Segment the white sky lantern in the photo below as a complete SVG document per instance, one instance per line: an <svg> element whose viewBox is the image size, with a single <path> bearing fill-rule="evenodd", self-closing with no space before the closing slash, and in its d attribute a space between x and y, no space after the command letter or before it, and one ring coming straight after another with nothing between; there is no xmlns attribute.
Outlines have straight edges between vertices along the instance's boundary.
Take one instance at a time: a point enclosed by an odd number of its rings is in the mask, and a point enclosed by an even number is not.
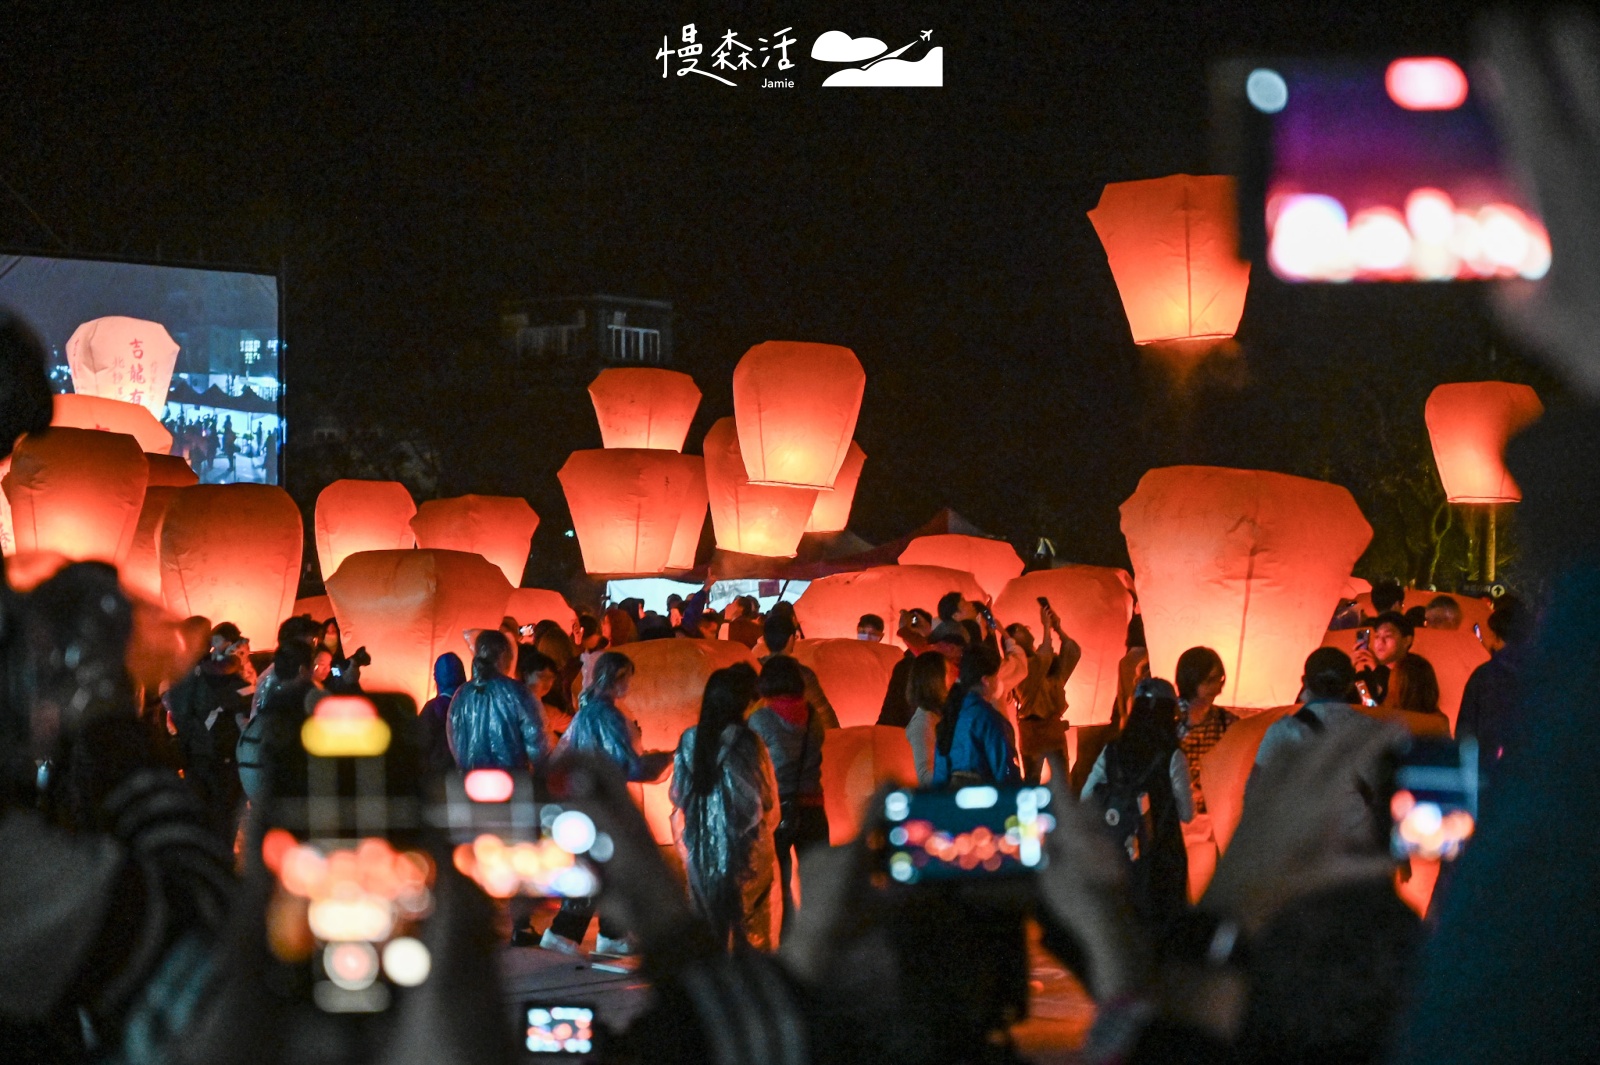
<svg viewBox="0 0 1600 1065"><path fill-rule="evenodd" d="M67 341L66 353L75 393L139 404L159 418L164 409L179 347L161 323L121 316L107 316L82 323Z"/></svg>

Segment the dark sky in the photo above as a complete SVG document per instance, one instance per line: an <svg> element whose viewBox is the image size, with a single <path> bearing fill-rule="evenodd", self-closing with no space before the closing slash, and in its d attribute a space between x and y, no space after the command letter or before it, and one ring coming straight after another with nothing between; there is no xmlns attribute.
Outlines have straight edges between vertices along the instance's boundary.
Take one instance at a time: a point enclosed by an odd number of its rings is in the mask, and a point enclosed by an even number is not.
<svg viewBox="0 0 1600 1065"><path fill-rule="evenodd" d="M428 365L455 385L428 415L487 440L451 470L446 489L526 493L546 517L536 549L566 526L553 474L570 448L599 444L585 400L522 378L506 393L473 385L496 372L482 344L503 297L599 290L673 300L680 362L707 394L694 436L732 408L727 375L743 350L764 339L808 339L852 346L869 373L858 438L869 455L853 524L871 539L901 534L945 503L1023 546L1047 532L1064 554L1087 562L1123 562L1116 508L1150 465L1203 461L1333 477L1354 490L1376 526L1389 519L1374 470L1399 459L1364 446L1374 426L1417 445L1423 397L1440 380L1530 374L1495 336L1472 290L1285 292L1256 275L1236 348L1179 382L1133 347L1102 250L1084 216L1107 181L1211 170L1205 64L1226 55L1466 51L1465 4L905 4L778 5L701 0L684 5L458 4L432 19L400 14L399 5L340 4L328 15L152 14L150 5L58 5L12 16L0 41L0 176L76 251L283 267L291 423L312 399L335 399L360 417L415 417L413 367ZM823 90L808 45L826 28L903 43L929 27L945 49L946 87L935 90ZM779 91L660 75L659 41L692 20L710 48L728 27L747 40L793 25L798 87ZM49 249L54 241L9 195L0 191L0 245ZM319 472L291 468L298 496L315 490Z"/></svg>

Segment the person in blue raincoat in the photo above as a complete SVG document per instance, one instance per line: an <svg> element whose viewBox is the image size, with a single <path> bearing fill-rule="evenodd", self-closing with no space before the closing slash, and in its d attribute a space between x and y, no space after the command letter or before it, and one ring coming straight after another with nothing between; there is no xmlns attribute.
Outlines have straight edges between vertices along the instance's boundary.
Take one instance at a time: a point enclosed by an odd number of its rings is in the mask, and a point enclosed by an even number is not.
<svg viewBox="0 0 1600 1065"><path fill-rule="evenodd" d="M484 630L475 641L471 680L461 686L451 700L448 716L448 745L458 767L464 772L482 768L525 770L541 768L547 752L542 712L525 687L508 676L513 658L510 641L500 631Z"/></svg>
<svg viewBox="0 0 1600 1065"><path fill-rule="evenodd" d="M455 760L449 744L449 711L454 694L466 681L465 667L455 652L446 652L437 658L433 669L437 694L424 705L418 715L423 737L424 768L431 773L445 773L455 768Z"/></svg>
<svg viewBox="0 0 1600 1065"><path fill-rule="evenodd" d="M974 784L1021 784L1022 778L1011 724L995 706L1002 694L999 688L1000 657L991 646L980 644L968 649L962 658L957 682L951 689L937 728L932 785L937 787Z"/></svg>

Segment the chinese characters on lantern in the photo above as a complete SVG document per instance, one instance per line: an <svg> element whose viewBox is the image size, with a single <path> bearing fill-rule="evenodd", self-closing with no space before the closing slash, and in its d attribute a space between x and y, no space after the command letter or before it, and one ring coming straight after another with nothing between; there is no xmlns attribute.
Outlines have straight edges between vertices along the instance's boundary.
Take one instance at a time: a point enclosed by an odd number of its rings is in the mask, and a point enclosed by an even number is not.
<svg viewBox="0 0 1600 1065"><path fill-rule="evenodd" d="M738 83L716 71L734 75L745 71L765 69L776 60L773 70L786 72L796 65L789 55L789 48L798 42L791 35L794 26L784 27L767 36L756 37L754 45L741 38L739 31L727 29L709 55L705 54L706 42L702 41L700 31L695 23L681 25L677 48L673 48L672 34L664 34L655 59L661 61L662 79L669 76L672 57L676 56L679 64L675 75L698 74L735 88ZM702 59L706 60L707 66L701 67Z"/></svg>

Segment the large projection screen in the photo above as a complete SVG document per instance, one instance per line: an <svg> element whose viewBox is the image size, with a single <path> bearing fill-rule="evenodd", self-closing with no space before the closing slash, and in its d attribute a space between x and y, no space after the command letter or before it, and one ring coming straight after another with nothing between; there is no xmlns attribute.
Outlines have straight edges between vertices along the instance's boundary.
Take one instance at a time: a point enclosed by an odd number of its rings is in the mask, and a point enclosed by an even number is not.
<svg viewBox="0 0 1600 1065"><path fill-rule="evenodd" d="M183 456L204 483L280 483L280 455L284 440L278 279L274 275L235 270L0 253L0 307L19 316L37 332L49 349L51 385L59 394L76 391L68 360L68 342L83 323L117 316L160 324L178 347L170 385L158 418L173 434L172 454Z"/></svg>

